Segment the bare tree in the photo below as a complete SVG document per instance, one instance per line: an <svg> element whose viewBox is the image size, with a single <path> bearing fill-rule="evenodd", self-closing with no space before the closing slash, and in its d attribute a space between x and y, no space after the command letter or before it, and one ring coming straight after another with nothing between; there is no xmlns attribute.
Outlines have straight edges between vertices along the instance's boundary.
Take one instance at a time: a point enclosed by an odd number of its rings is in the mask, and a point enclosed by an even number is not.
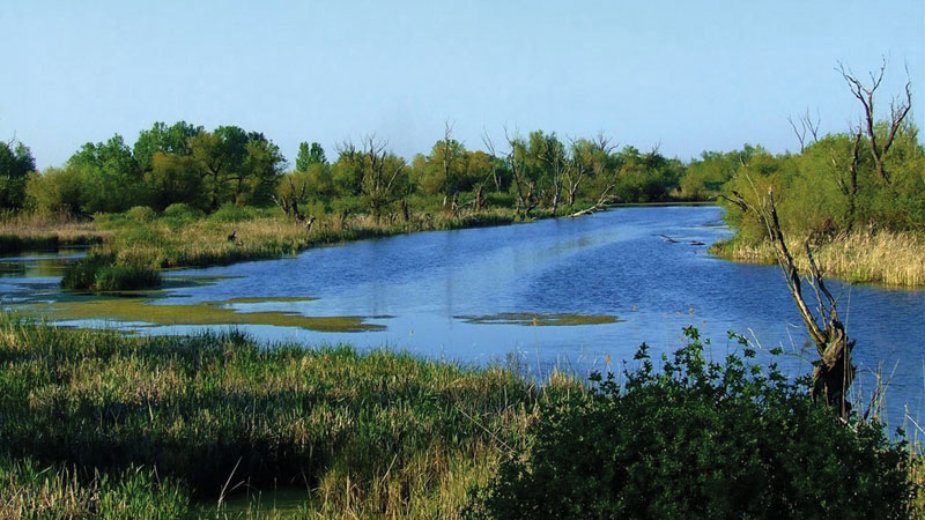
<svg viewBox="0 0 925 520"><path fill-rule="evenodd" d="M821 121L817 113L815 120L810 115L809 108L807 108L804 114L798 118L799 128L797 127L797 123L793 120L792 116L787 117L792 129L795 134L800 145L800 153L804 152L807 145L807 140L810 139L812 143L817 142L819 137L819 130Z"/></svg>
<svg viewBox="0 0 925 520"><path fill-rule="evenodd" d="M377 223L379 222L384 209L396 199L397 182L405 168L405 163L388 151L386 142L381 141L370 135L365 138L362 151L363 167L362 190L372 213Z"/></svg>
<svg viewBox="0 0 925 520"><path fill-rule="evenodd" d="M870 78L870 84L866 85L840 63L837 69L842 75L854 95L862 105L864 110L864 119L863 124L866 134L871 155L873 159L877 176L889 185L890 177L884 166L885 158L891 147L896 136L911 108L912 93L911 88L911 79L906 82L904 99L896 98L891 102L887 133L880 143L875 127L875 93L880 86L884 77L887 63L884 59L878 72L869 74Z"/></svg>
<svg viewBox="0 0 925 520"><path fill-rule="evenodd" d="M520 138L505 131L505 136L509 149L506 155L506 159L511 169L512 179L515 188L516 204L516 209L523 219L528 218L530 213L539 204L536 195L536 181L529 175L526 163L526 143Z"/></svg>
<svg viewBox="0 0 925 520"><path fill-rule="evenodd" d="M741 211L753 213L765 228L769 238L774 245L777 261L784 274L788 288L807 331L815 344L818 359L814 362L812 398L817 401L822 401L835 408L842 418L847 418L851 410L851 406L846 397L847 391L853 381L855 368L851 361L851 355L855 342L849 339L837 309L837 300L826 286L807 240L803 245L811 268L808 279L817 303L815 313L804 296L802 280L781 228L774 200L773 191L769 190L765 204L752 204L737 192L726 199L740 207Z"/></svg>

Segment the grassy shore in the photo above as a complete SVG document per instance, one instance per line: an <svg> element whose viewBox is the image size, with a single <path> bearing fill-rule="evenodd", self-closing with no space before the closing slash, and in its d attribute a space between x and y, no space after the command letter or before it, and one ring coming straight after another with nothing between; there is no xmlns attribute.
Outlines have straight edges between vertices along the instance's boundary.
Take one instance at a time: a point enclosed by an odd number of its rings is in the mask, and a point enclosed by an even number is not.
<svg viewBox="0 0 925 520"><path fill-rule="evenodd" d="M382 351L361 355L344 346L313 350L283 345L267 348L236 334L146 338L123 336L104 331L69 330L5 319L0 322L0 484L5 491L0 507L2 518L89 517L100 511L165 511L164 518L199 507L198 514L222 514L217 504L231 498L288 488L302 494L297 509L307 517L382 517L451 518L458 514L471 487L487 481L501 456L522 441L540 400L557 391L580 391L579 385L563 378L539 389L510 369L498 368L477 371ZM247 505L238 513L251 516L257 509Z"/></svg>
<svg viewBox="0 0 925 520"><path fill-rule="evenodd" d="M0 216L0 254L13 254L25 251L55 251L61 247L99 244L112 235L108 231L101 230L91 222L81 222L56 216L32 214L17 214Z"/></svg>
<svg viewBox="0 0 925 520"><path fill-rule="evenodd" d="M875 234L859 232L813 246L813 252L819 266L825 275L856 283L871 283L902 287L922 287L925 283L925 238L913 234L881 231ZM752 244L734 238L728 241L715 243L709 251L725 259L757 263L777 263L773 247L768 241ZM808 273L808 260L803 251L804 239L793 239L788 243L799 269Z"/></svg>
<svg viewBox="0 0 925 520"><path fill-rule="evenodd" d="M453 213L441 211L414 213L407 218L385 217L377 220L367 215L320 214L310 226L285 217L278 209L240 208L227 205L207 217L187 208L170 208L159 216L148 208L134 208L126 213L97 215L92 221L79 223L31 216L13 216L0 222L0 253L14 253L31 249L52 250L67 244L93 244L89 257L76 265L64 279L63 286L67 289L98 292L152 288L160 285L159 271L163 269L225 265L241 261L275 258L294 254L314 246L424 231L457 229L512 224L520 220L512 209L500 208L481 211L464 210ZM530 218L552 217L549 211L535 210Z"/></svg>
<svg viewBox="0 0 925 520"><path fill-rule="evenodd" d="M0 514L4 518L459 518L474 501L475 492L499 475L499 467L516 454L538 455L530 450L538 432L550 431L572 415L544 415L555 409L566 412L593 397L576 379L554 374L542 386L522 378L516 367L476 370L385 351L360 354L344 346L309 350L297 345L259 345L236 333L172 337L130 337L103 330L63 329L0 317ZM917 485L916 515L922 511L923 462L917 451L910 450L909 478ZM684 412L670 399L639 410L638 420ZM665 460L667 474L694 482L701 477ZM594 447L600 454L627 448L606 445ZM606 456L595 463L600 471L612 471ZM687 434L665 432L679 443L686 443ZM805 471L822 479L824 468L809 468ZM565 479L562 486L582 486L581 481ZM592 421L581 428L590 432L600 425Z"/></svg>

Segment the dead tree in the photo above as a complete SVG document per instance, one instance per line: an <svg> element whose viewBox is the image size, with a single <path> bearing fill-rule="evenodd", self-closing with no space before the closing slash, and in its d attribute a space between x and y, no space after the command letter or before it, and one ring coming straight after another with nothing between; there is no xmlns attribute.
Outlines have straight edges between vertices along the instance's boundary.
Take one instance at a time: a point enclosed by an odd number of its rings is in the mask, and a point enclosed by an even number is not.
<svg viewBox="0 0 925 520"><path fill-rule="evenodd" d="M812 288L817 304L815 312L810 308L803 291L803 282L781 229L772 191L768 191L766 206L759 206L749 202L737 192L733 192L733 196L725 199L737 205L743 212L752 213L766 229L768 237L774 246L777 261L784 274L788 288L807 331L815 344L818 359L814 361L812 397L816 402L824 402L836 409L840 417L847 418L851 410L851 406L847 399L847 391L853 381L855 369L850 358L855 342L849 339L837 309L837 300L827 288L808 241L803 244L810 268L807 280Z"/></svg>
<svg viewBox="0 0 925 520"><path fill-rule="evenodd" d="M531 211L536 208L539 202L536 193L536 181L529 174L526 162L526 145L520 137L512 136L505 132L505 137L509 147L506 157L512 176L512 183L515 188L515 197L516 211L520 214L522 219L527 219Z"/></svg>
<svg viewBox="0 0 925 520"><path fill-rule="evenodd" d="M911 108L912 95L911 88L911 80L906 82L905 89L905 100L894 99L890 107L890 117L886 134L881 143L875 129L875 114L874 110L875 94L883 79L887 67L884 59L877 73L870 73L870 84L866 85L840 63L838 69L847 83L853 95L862 104L864 111L863 125L877 176L886 183L890 184L890 177L884 166L885 159L904 120Z"/></svg>
<svg viewBox="0 0 925 520"><path fill-rule="evenodd" d="M799 129L791 116L787 118L800 145L800 152L803 153L807 145L807 140L811 139L813 143L817 142L819 137L820 120L818 112L815 120L811 117L808 107L804 114L800 116L798 120L800 125Z"/></svg>

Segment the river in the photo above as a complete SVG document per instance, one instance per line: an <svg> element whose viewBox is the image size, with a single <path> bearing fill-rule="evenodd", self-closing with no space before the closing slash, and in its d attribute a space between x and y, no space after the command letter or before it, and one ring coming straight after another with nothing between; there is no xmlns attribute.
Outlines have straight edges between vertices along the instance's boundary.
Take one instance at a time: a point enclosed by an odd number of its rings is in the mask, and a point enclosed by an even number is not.
<svg viewBox="0 0 925 520"><path fill-rule="evenodd" d="M241 312L239 328L269 342L295 341L314 345L346 342L360 349L385 347L465 364L514 363L540 379L556 368L584 376L593 370L620 370L643 341L657 354L672 351L683 344L682 328L694 324L712 342L711 356L718 360L737 347L726 335L731 330L747 336L765 351L780 345L787 352L780 363L790 375L807 374L811 369L807 337L778 267L740 264L716 259L707 253L708 244L730 235L719 207L629 207L574 219L564 218L510 226L413 234L313 249L294 257L170 273L171 279L214 279L214 283L177 285L151 304L164 305L224 301L234 298L313 297L311 301L254 301L229 305ZM925 418L925 291L899 290L832 282L849 335L857 340L855 359L861 376L854 389L868 396L878 369L889 381L885 404L889 426L915 428L905 417ZM64 299L56 286L61 266L75 255L62 257L29 255L0 261L0 297L4 303ZM385 329L365 332L319 332L300 328L247 324L247 311L278 311L315 316L361 316ZM126 326L145 333L184 333L202 328L198 326L147 326L133 322ZM563 314L578 316L566 326L543 326L545 317ZM65 323L101 325L101 321ZM583 324L585 319L604 323Z"/></svg>

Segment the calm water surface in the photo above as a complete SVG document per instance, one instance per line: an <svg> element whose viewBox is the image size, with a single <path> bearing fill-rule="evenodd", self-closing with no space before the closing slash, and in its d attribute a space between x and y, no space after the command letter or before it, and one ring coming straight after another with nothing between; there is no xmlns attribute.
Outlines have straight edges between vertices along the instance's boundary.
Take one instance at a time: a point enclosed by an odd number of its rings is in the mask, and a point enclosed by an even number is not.
<svg viewBox="0 0 925 520"><path fill-rule="evenodd" d="M514 226L415 234L310 250L292 258L178 272L177 276L229 276L216 284L170 289L162 304L225 300L235 297L312 296L317 301L240 304L241 311L280 310L315 316L359 315L386 326L385 331L341 334L243 324L241 328L264 340L321 343L348 342L361 349L386 346L429 357L480 365L515 358L526 370L541 377L557 366L583 375L603 368L618 369L644 340L656 353L672 351L682 345L682 328L692 324L713 341L712 354L717 360L735 347L725 334L731 329L756 340L766 349L782 345L788 353L783 364L790 374L808 373L810 354L800 356L807 339L778 267L730 263L709 256L706 245L731 233L721 222L722 209L714 207L620 208L577 219L564 218ZM863 373L860 390L871 390L871 372L880 368L891 378L887 403L890 425L900 426L907 411L914 418L925 417L925 292L854 286L832 282L851 337L857 338L856 361ZM30 257L0 261L0 295L6 303L41 295L52 300L60 296L56 286L62 259ZM616 315L622 320L614 324L550 327L466 323L462 318L507 312L563 313ZM140 329L149 333L183 333L195 327L155 327ZM679 241L672 244L660 236L664 234Z"/></svg>

